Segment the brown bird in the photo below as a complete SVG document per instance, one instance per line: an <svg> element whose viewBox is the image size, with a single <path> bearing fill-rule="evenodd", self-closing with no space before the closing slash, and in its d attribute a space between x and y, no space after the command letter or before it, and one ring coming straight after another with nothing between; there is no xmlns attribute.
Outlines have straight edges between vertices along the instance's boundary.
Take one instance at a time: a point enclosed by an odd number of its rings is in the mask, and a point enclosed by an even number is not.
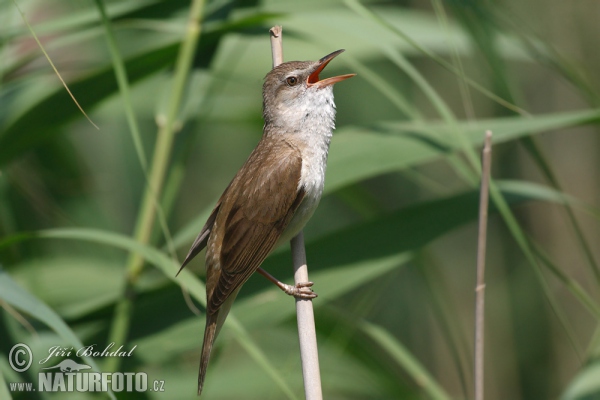
<svg viewBox="0 0 600 400"><path fill-rule="evenodd" d="M284 284L268 274L260 266L269 253L280 244L285 243L299 233L316 209L323 191L327 158L335 117L335 107L333 99L333 84L354 76L350 74L319 80L319 74L332 59L345 50L338 50L317 61L296 61L284 63L274 68L266 75L263 87L263 109L264 125L262 138L245 163L225 190L182 264L180 271L206 246L206 285L207 295L206 324L198 380L198 396L201 393L213 343L241 287L257 269L288 294L303 298L317 297L310 288L312 282L301 283L295 286Z"/></svg>

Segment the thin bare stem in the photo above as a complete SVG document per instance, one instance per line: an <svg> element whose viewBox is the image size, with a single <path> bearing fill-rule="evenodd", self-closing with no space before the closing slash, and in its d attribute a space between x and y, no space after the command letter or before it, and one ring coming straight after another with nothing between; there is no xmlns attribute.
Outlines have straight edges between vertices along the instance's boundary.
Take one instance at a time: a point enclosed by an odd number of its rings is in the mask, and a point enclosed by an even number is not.
<svg viewBox="0 0 600 400"><path fill-rule="evenodd" d="M271 45L273 64L273 68L284 62L283 61L283 56L282 33L282 26L277 25L270 29Z"/></svg>
<svg viewBox="0 0 600 400"><path fill-rule="evenodd" d="M322 392L314 316L312 301L309 299L304 299L296 298L297 319L302 367L306 400L323 400ZM303 234L302 231L291 240L291 248L293 260L295 284L309 282ZM273 68L277 66L283 62L282 30L282 26L275 26L270 29L273 64Z"/></svg>
<svg viewBox="0 0 600 400"><path fill-rule="evenodd" d="M296 298L296 304L298 328L305 394L306 400L322 400L322 393L315 324L312 300L306 299ZM295 284L301 283L309 281L304 242L302 231L291 240L291 245L294 269L294 278Z"/></svg>
<svg viewBox="0 0 600 400"><path fill-rule="evenodd" d="M49 56L32 27L29 23L21 9L15 0L12 0L14 4L37 44L51 66L58 78L73 101L80 111L85 117L95 128L99 130L99 128L91 119L85 112L78 102L66 83L63 79L61 75Z"/></svg>
<svg viewBox="0 0 600 400"><path fill-rule="evenodd" d="M6 302L0 298L0 309L3 309L9 314L18 322L29 332L31 336L35 337L36 340L40 340L40 337L37 331L21 313Z"/></svg>
<svg viewBox="0 0 600 400"><path fill-rule="evenodd" d="M475 290L476 294L475 319L475 349L474 372L474 382L475 400L484 400L484 315L485 293L485 282L484 278L485 270L485 262L487 231L489 188L490 179L491 159L491 146L492 132L487 130L486 134L482 158L482 168L480 194L479 215L479 226L477 256L477 281Z"/></svg>

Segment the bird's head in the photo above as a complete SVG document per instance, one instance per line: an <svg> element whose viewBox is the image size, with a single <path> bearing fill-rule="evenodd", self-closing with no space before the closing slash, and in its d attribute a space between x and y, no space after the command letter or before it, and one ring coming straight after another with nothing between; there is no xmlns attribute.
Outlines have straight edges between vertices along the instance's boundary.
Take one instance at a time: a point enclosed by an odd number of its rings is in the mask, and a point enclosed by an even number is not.
<svg viewBox="0 0 600 400"><path fill-rule="evenodd" d="M332 87L336 83L354 76L356 74L347 74L328 78L320 79L319 75L331 60L345 50L338 50L316 61L295 61L283 63L273 69L266 75L263 87L263 113L266 125L276 126L291 129L301 129L306 123L310 124L312 119L322 118L322 113L334 115L334 107Z"/></svg>

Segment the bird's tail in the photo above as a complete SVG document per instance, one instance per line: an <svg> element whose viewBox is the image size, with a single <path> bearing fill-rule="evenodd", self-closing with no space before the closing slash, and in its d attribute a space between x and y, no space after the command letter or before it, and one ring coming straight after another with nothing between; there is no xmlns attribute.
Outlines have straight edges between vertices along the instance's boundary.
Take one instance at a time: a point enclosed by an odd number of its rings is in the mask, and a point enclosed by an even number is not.
<svg viewBox="0 0 600 400"><path fill-rule="evenodd" d="M213 344L222 327L234 301L241 287L233 291L217 311L209 315L207 312L206 319L206 324L201 356L198 380L198 397L201 394Z"/></svg>
<svg viewBox="0 0 600 400"><path fill-rule="evenodd" d="M198 397L201 394L208 365L210 359L210 355L217 332L217 325L219 310L213 314L206 316L206 324L204 336L204 340L202 348L199 371L198 380Z"/></svg>

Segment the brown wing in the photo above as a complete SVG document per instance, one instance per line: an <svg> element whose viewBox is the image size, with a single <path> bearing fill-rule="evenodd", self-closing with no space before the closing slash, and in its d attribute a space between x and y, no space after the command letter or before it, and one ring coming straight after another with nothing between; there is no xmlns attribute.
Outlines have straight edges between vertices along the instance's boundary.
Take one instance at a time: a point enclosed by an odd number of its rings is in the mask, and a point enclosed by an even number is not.
<svg viewBox="0 0 600 400"><path fill-rule="evenodd" d="M257 269L271 251L289 223L304 196L304 189L298 189L302 165L302 159L299 151L282 140L269 140L267 144L262 140L232 182L221 203L208 242L207 264L208 312L213 313L219 308L229 295L243 284ZM261 169L260 173L257 168L268 164L268 169Z"/></svg>
<svg viewBox="0 0 600 400"><path fill-rule="evenodd" d="M176 276L180 273L187 264L201 251L206 247L210 233L212 229L214 223L219 209L220 208L221 200L219 200L201 231L195 240L191 247Z"/></svg>

